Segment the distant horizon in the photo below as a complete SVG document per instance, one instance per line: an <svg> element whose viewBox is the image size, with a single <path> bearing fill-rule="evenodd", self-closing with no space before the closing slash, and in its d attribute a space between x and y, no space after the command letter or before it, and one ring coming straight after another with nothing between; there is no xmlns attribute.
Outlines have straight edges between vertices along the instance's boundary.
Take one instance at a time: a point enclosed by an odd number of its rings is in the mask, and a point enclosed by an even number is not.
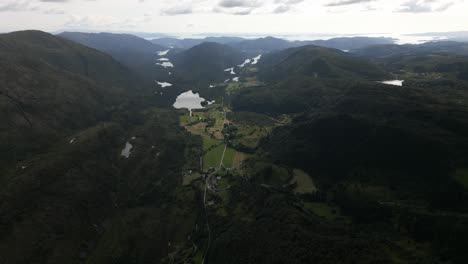
<svg viewBox="0 0 468 264"><path fill-rule="evenodd" d="M189 39L202 39L210 37L235 37L249 39L253 39L269 37L284 39L289 41L326 40L334 38L349 37L361 37L384 38L389 38L394 39L396 44L418 44L432 41L457 40L468 41L468 31L427 32L404 33L400 34L394 33L348 33L344 34L336 33L321 33L317 32L305 33L290 33L260 32L256 33L242 32L237 33L227 32L173 32L169 33L161 32L146 32L119 30L111 30L107 31L103 30L81 29L67 29L52 31L48 31L37 29L20 30L0 33L2 34L20 31L35 30L43 31L52 34L59 34L63 32L99 33L126 34L134 35L149 40L153 39L166 38Z"/></svg>

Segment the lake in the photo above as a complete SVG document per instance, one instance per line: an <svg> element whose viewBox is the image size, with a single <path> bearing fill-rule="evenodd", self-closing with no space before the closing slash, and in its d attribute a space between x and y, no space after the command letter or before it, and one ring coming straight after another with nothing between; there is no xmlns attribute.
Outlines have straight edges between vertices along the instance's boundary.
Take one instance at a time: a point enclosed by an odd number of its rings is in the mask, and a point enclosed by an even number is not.
<svg viewBox="0 0 468 264"><path fill-rule="evenodd" d="M173 105L173 107L177 109L181 109L185 108L189 110L190 111L190 115L192 115L192 109L201 109L205 108L200 104L205 101L206 101L204 98L200 97L198 93L193 93L192 89L179 95L176 99L176 101Z"/></svg>
<svg viewBox="0 0 468 264"><path fill-rule="evenodd" d="M399 86L403 86L404 80L389 80L385 81L380 81L380 83L381 83L389 85Z"/></svg>
<svg viewBox="0 0 468 264"><path fill-rule="evenodd" d="M125 158L129 158L130 154L131 154L131 150L133 147L133 145L128 142L127 142L124 149L121 152L121 156L124 156Z"/></svg>

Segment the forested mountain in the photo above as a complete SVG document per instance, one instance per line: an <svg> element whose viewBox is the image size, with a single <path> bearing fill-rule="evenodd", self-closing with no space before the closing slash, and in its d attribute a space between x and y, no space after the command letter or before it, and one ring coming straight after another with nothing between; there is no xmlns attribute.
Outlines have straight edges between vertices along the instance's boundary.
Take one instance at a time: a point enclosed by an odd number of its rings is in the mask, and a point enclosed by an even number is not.
<svg viewBox="0 0 468 264"><path fill-rule="evenodd" d="M392 44L394 43L394 39L382 37L342 37L340 38L333 38L326 40L318 40L310 41L308 44L338 49L347 51L362 48L373 45L377 45ZM306 42L308 41L303 41Z"/></svg>
<svg viewBox="0 0 468 264"><path fill-rule="evenodd" d="M275 51L283 50L288 48L297 47L308 45L314 45L338 49L345 50L352 50L366 47L371 45L384 44L393 44L394 40L390 38L380 37L347 37L333 38L325 40L315 40L311 41L307 40L302 41L298 40L294 41L289 41L284 39L273 37L269 37L249 39L238 37L207 37L198 39L190 38L179 39L177 38L162 38L150 40L154 43L163 46L179 49L188 49L206 42L211 42L229 45L244 52L253 53L265 53Z"/></svg>
<svg viewBox="0 0 468 264"><path fill-rule="evenodd" d="M168 47L173 47L179 49L189 49L193 47L201 44L205 42L212 42L222 44L234 43L239 42L245 39L238 37L207 37L198 39L190 38L186 38L182 39L176 38L164 38L154 39L150 41L155 44L162 45Z"/></svg>
<svg viewBox="0 0 468 264"><path fill-rule="evenodd" d="M274 51L278 51L292 47L293 45L292 43L286 40L278 38L270 37L264 37L266 38L253 39L231 44L234 47L244 52L251 53L265 53Z"/></svg>
<svg viewBox="0 0 468 264"><path fill-rule="evenodd" d="M388 76L388 74L376 65L365 59L358 58L341 51L333 49L310 45L308 46L288 49L265 57L260 63L259 68L259 74L260 78L264 78L270 80L283 80L301 75L304 76L310 76L314 78L331 78L342 79L351 78L358 79L360 78L372 80L379 80Z"/></svg>
<svg viewBox="0 0 468 264"><path fill-rule="evenodd" d="M145 92L144 88L138 78L126 68L114 60L110 56L80 45L46 33L35 31L25 31L0 35L1 58L0 65L2 69L0 81L1 85L2 129L1 138L3 162L22 157L29 151L40 148L65 132L85 127L101 119L108 114L110 109L117 104L124 102L128 98Z"/></svg>
<svg viewBox="0 0 468 264"><path fill-rule="evenodd" d="M155 67L158 57L158 52L162 52L170 49L167 47L155 44L147 40L128 34L98 33L64 32L57 36L59 36L98 50L108 54L129 68L149 85L155 80L167 75L166 71L159 67Z"/></svg>
<svg viewBox="0 0 468 264"><path fill-rule="evenodd" d="M199 86L209 86L210 84L222 82L231 77L230 72L224 71L228 68L235 67L243 62L248 56L229 46L217 43L210 42L201 44L181 53L177 54L172 57L178 76L186 82Z"/></svg>
<svg viewBox="0 0 468 264"><path fill-rule="evenodd" d="M386 57L402 55L417 55L434 54L438 54L442 53L451 54L468 55L468 44L464 42L439 41L437 42L430 42L422 44L388 45L373 45L352 51L356 54L361 56L383 58L381 57Z"/></svg>
<svg viewBox="0 0 468 264"><path fill-rule="evenodd" d="M144 39L128 34L97 33L68 32L64 32L57 35L59 36L112 55L115 59L128 66L133 67L138 66L149 60L153 59L157 54L157 52L167 50L166 46L158 45Z"/></svg>
<svg viewBox="0 0 468 264"><path fill-rule="evenodd" d="M160 244L157 250L151 249L151 254L143 247L132 252L160 259L168 254L167 239L179 239L183 241L194 220L194 212L188 212L182 222L176 218L172 209L166 210L164 204L180 182L180 171L185 162L186 146L197 141L178 127L178 114L166 109L159 109L153 98L133 72L116 61L111 56L62 38L38 31L26 31L0 35L0 106L1 112L0 154L0 260L9 263L80 263L86 259L94 263L113 262L126 256L130 251L124 248L121 253L107 250L113 243L130 248L129 238L137 236L140 230L123 228L122 216L129 219L150 215L155 216L145 227L145 233L151 232L157 235L152 237L142 236L139 243L150 245ZM129 162L121 153L125 146L132 146L127 155L133 158ZM178 211L191 203L178 206ZM178 202L172 201L171 206Z"/></svg>

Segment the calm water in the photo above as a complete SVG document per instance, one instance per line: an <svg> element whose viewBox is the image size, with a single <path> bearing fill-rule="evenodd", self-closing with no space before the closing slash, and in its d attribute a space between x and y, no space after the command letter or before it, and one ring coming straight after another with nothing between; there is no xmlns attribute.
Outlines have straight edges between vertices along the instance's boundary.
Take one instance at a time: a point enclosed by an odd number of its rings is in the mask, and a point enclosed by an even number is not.
<svg viewBox="0 0 468 264"><path fill-rule="evenodd" d="M399 86L403 86L404 80L389 80L385 81L381 81L380 83L381 83L389 85Z"/></svg>
<svg viewBox="0 0 468 264"><path fill-rule="evenodd" d="M129 157L131 153L131 149L134 147L128 142L127 142L124 149L121 152L121 156L123 156L127 158L129 158Z"/></svg>
<svg viewBox="0 0 468 264"><path fill-rule="evenodd" d="M192 113L192 109L201 109L205 108L200 104L205 101L205 99L201 97L200 97L198 93L194 93L190 90L179 95L176 99L176 101L173 105L173 107L177 109L181 109L185 108L189 110L191 114Z"/></svg>

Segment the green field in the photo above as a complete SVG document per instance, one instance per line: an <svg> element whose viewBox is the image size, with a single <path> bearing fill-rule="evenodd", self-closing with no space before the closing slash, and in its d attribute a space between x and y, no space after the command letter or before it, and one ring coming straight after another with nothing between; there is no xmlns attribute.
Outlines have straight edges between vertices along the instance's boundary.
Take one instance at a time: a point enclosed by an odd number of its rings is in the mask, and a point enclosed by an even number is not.
<svg viewBox="0 0 468 264"><path fill-rule="evenodd" d="M221 157L224 150L224 145L220 145L214 148L207 153L205 155L203 161L204 159L204 169L206 170L211 167L217 168L219 166Z"/></svg>
<svg viewBox="0 0 468 264"><path fill-rule="evenodd" d="M226 92L229 94L231 94L236 91L245 88L252 87L260 85L260 83L256 81L251 81L247 82L230 82L226 88Z"/></svg>
<svg viewBox="0 0 468 264"><path fill-rule="evenodd" d="M203 260L203 253L200 249L195 256L193 258L193 263L197 264L201 264Z"/></svg>
<svg viewBox="0 0 468 264"><path fill-rule="evenodd" d="M240 143L245 146L251 148L256 148L258 145L259 141L263 138L268 135L269 128L257 126L247 125L240 125L238 130L235 132L235 136L239 138L239 143Z"/></svg>
<svg viewBox="0 0 468 264"><path fill-rule="evenodd" d="M183 179L183 186L187 186L188 185L193 181L198 179L201 178L201 174L197 172L193 172L192 174L186 175Z"/></svg>
<svg viewBox="0 0 468 264"><path fill-rule="evenodd" d="M468 189L468 168L459 168L461 169L457 169L455 174L454 179L461 185L467 189Z"/></svg>
<svg viewBox="0 0 468 264"><path fill-rule="evenodd" d="M214 125L213 129L222 130L224 125L224 118L223 113L218 110L212 110L209 112L209 116L212 118L216 119L215 125Z"/></svg>
<svg viewBox="0 0 468 264"><path fill-rule="evenodd" d="M236 153L236 151L235 150L231 148L227 148L225 154L223 161L224 166L227 168L231 168L233 165L233 160Z"/></svg>
<svg viewBox="0 0 468 264"><path fill-rule="evenodd" d="M331 220L336 219L339 215L339 208L332 206L329 205L325 203L309 202L308 202L304 204L304 208L308 209L318 216Z"/></svg>
<svg viewBox="0 0 468 264"><path fill-rule="evenodd" d="M213 146L220 144L220 141L216 139L213 139L209 137L203 137L203 151L207 151L209 149Z"/></svg>
<svg viewBox="0 0 468 264"><path fill-rule="evenodd" d="M189 113L184 114L179 117L179 120L181 124L186 124L197 121L198 120L201 118L204 118L204 113L202 112L195 112L191 113L194 115L190 116Z"/></svg>

